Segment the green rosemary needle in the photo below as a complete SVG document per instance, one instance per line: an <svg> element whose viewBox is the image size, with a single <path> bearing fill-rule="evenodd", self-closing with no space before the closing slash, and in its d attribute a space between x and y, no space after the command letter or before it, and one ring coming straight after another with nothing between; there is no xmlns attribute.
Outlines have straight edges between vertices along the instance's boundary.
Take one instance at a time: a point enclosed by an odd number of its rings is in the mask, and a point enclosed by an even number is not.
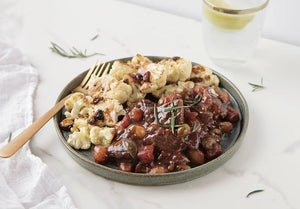
<svg viewBox="0 0 300 209"><path fill-rule="evenodd" d="M163 111L165 112L172 111L178 109L185 108L186 107L190 107L188 106L174 106L176 107L167 108Z"/></svg>
<svg viewBox="0 0 300 209"><path fill-rule="evenodd" d="M192 132L194 132L200 127L200 123L196 122L195 122Z"/></svg>
<svg viewBox="0 0 300 209"><path fill-rule="evenodd" d="M99 36L99 34L96 34L93 38L89 39L92 41L98 38Z"/></svg>
<svg viewBox="0 0 300 209"><path fill-rule="evenodd" d="M158 126L159 124L158 117L157 108L156 104L154 104L154 110L155 122Z"/></svg>
<svg viewBox="0 0 300 209"><path fill-rule="evenodd" d="M171 125L159 125L160 127L167 128L171 128ZM178 128L184 126L182 125L174 125L175 128Z"/></svg>
<svg viewBox="0 0 300 209"><path fill-rule="evenodd" d="M260 84L256 84L248 82L249 85L252 86L253 89L252 90L253 93L254 91L259 90L265 88L265 86L263 84L263 77L261 77L261 84L259 85Z"/></svg>
<svg viewBox="0 0 300 209"><path fill-rule="evenodd" d="M173 134L174 134L175 124L175 120L177 116L175 116L173 110L171 112L171 129Z"/></svg>
<svg viewBox="0 0 300 209"><path fill-rule="evenodd" d="M97 53L87 54L87 50L78 50L77 48L73 47L70 49L69 48L69 52L68 52L58 45L56 43L52 42L51 41L51 45L50 50L55 53L63 57L70 58L86 58L97 55L105 55L101 53Z"/></svg>
<svg viewBox="0 0 300 209"><path fill-rule="evenodd" d="M189 104L194 105L200 102L202 98L202 94L197 94L199 95L196 95L195 99L197 100L193 101L188 101L184 100L184 102L183 100L184 104Z"/></svg>
<svg viewBox="0 0 300 209"><path fill-rule="evenodd" d="M262 192L265 190L255 190L247 194L246 198L247 196L247 198L251 195L255 193Z"/></svg>
<svg viewBox="0 0 300 209"><path fill-rule="evenodd" d="M6 143L9 143L11 141L12 133L11 132L9 133L8 142Z"/></svg>

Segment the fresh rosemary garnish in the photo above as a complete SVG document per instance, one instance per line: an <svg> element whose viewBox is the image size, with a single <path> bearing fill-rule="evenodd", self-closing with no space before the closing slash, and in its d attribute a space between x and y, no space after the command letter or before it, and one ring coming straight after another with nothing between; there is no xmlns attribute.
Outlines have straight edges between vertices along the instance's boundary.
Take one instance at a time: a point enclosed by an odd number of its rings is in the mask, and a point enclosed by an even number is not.
<svg viewBox="0 0 300 209"><path fill-rule="evenodd" d="M184 104L189 104L194 105L200 102L202 98L202 94L198 93L200 94L196 95L195 99L197 100L193 101L188 101L184 100L184 102L183 100Z"/></svg>
<svg viewBox="0 0 300 209"><path fill-rule="evenodd" d="M159 124L158 117L157 108L156 104L154 104L154 110L155 122L158 126Z"/></svg>
<svg viewBox="0 0 300 209"><path fill-rule="evenodd" d="M173 134L174 134L175 124L175 120L177 116L175 116L173 110L171 110L171 129Z"/></svg>
<svg viewBox="0 0 300 209"><path fill-rule="evenodd" d="M255 190L247 194L246 198L247 196L247 198L251 195L255 193L262 192L265 190Z"/></svg>
<svg viewBox="0 0 300 209"><path fill-rule="evenodd" d="M80 50L76 49L78 48L72 47L73 48L69 49L69 52L68 52L58 45L56 43L52 42L51 41L51 45L50 50L55 53L63 57L70 58L86 58L97 55L105 55L101 53L97 53L87 54L87 50L85 49L84 51Z"/></svg>
<svg viewBox="0 0 300 209"><path fill-rule="evenodd" d="M6 143L9 143L11 141L12 133L11 132L9 133L8 142Z"/></svg>
<svg viewBox="0 0 300 209"><path fill-rule="evenodd" d="M175 125L174 123L174 126L170 125L165 125L159 124L158 118L157 107L155 103L154 105L154 109L155 123L161 127L166 128L171 128L172 130L172 127L177 128L183 126L181 125ZM173 117L176 119L177 116ZM171 119L171 124L172 122L172 117Z"/></svg>
<svg viewBox="0 0 300 209"><path fill-rule="evenodd" d="M194 126L192 132L194 132L200 127L200 123L196 122L195 121Z"/></svg>
<svg viewBox="0 0 300 209"><path fill-rule="evenodd" d="M99 36L99 34L96 34L93 38L89 39L92 41L98 38Z"/></svg>
<svg viewBox="0 0 300 209"><path fill-rule="evenodd" d="M171 128L171 125L159 125L160 127L167 128ZM184 126L182 125L174 125L175 128L178 128Z"/></svg>
<svg viewBox="0 0 300 209"><path fill-rule="evenodd" d="M175 106L174 108L174 106L170 108L167 108L163 111L166 112L174 110L183 108L188 107L190 106Z"/></svg>
<svg viewBox="0 0 300 209"><path fill-rule="evenodd" d="M174 108L175 107L174 102L170 95L167 93L168 96L171 101L172 105L171 112L171 129L173 134L175 133L174 129L175 131L175 120L177 116L174 115L173 107Z"/></svg>
<svg viewBox="0 0 300 209"><path fill-rule="evenodd" d="M252 90L253 93L254 91L259 90L265 88L265 86L263 84L263 77L261 77L261 84L259 85L260 84L255 84L248 82L249 85L252 86L253 89Z"/></svg>

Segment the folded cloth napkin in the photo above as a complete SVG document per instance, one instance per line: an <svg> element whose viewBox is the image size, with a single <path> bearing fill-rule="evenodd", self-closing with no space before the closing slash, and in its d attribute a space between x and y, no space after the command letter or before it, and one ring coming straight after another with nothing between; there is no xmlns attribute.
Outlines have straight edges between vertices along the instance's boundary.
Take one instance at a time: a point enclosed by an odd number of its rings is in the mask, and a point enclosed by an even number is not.
<svg viewBox="0 0 300 209"><path fill-rule="evenodd" d="M21 209L25 208L36 209L45 208L56 209L75 208L72 201L65 188L51 172L49 169L39 158L32 154L27 143L13 157L6 159L0 159L0 209ZM8 141L11 132L12 138L22 131L26 127L32 123L33 117L33 96L38 80L38 75L35 69L31 67L25 56L9 42L10 38L9 30L4 30L5 26L12 25L7 18L4 22L0 16L0 110L0 148L4 146Z"/></svg>

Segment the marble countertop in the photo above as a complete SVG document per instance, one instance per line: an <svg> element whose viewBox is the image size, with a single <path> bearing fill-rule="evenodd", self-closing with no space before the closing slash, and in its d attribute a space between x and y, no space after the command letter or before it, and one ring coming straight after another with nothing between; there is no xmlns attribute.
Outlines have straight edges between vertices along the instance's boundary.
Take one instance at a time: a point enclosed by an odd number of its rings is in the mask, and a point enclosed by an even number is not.
<svg viewBox="0 0 300 209"><path fill-rule="evenodd" d="M138 54L146 55L179 56L208 66L227 76L242 92L248 102L250 113L249 127L243 143L238 152L225 164L213 172L201 178L185 183L167 186L138 186L124 184L105 179L90 172L81 167L67 154L59 140L52 121L36 134L30 143L31 151L43 160L67 188L77 208L100 208L104 209L127 208L221 208L292 209L299 208L300 203L298 195L300 188L299 180L300 172L300 136L299 132L300 102L299 96L300 84L299 80L300 74L300 47L264 39L260 41L253 59L245 66L238 69L226 69L215 66L208 58L203 47L200 22L118 1L86 0L88 1L58 0L47 1L29 0L18 2L22 12L22 28L17 45L29 58L40 75L38 88L35 97L35 118L39 117L52 106L63 87L78 74L85 70L95 62L96 57L85 59L68 59L60 57L49 50L50 42L53 41L65 47L87 48L89 52L99 51L106 54L98 57L103 61ZM262 76L266 87L263 91L252 92L248 82L259 82ZM265 191L246 198L247 193L261 188ZM90 41L95 34L100 34L96 40Z"/></svg>

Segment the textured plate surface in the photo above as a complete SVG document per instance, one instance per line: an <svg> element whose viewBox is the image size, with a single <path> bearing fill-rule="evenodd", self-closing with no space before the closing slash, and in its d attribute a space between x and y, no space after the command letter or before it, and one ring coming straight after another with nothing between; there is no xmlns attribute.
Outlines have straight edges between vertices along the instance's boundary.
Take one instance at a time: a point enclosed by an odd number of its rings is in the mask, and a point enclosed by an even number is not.
<svg viewBox="0 0 300 209"><path fill-rule="evenodd" d="M230 95L231 104L235 109L239 111L241 117L239 121L235 123L231 132L226 134L222 139L221 144L223 150L223 154L216 158L202 165L194 167L188 170L162 174L151 174L129 173L117 170L114 166L108 165L102 165L95 163L92 154L94 145L88 150L76 150L67 144L67 139L70 132L63 131L59 126L60 121L64 118L64 108L56 114L54 118L54 124L60 140L66 150L74 160L75 160L83 167L97 174L110 179L125 183L144 185L159 185L174 184L189 181L207 174L216 169L230 159L240 146L246 131L248 123L248 108L245 99L235 85L222 75L214 71L212 72L220 78L220 83L219 87L224 91L227 91ZM78 86L87 72L85 71L68 83L57 98L57 102L72 92L70 91ZM155 62L157 62L168 57L146 56ZM133 57L117 59L126 62ZM107 62L112 64L115 60ZM193 66L199 64L193 62Z"/></svg>

